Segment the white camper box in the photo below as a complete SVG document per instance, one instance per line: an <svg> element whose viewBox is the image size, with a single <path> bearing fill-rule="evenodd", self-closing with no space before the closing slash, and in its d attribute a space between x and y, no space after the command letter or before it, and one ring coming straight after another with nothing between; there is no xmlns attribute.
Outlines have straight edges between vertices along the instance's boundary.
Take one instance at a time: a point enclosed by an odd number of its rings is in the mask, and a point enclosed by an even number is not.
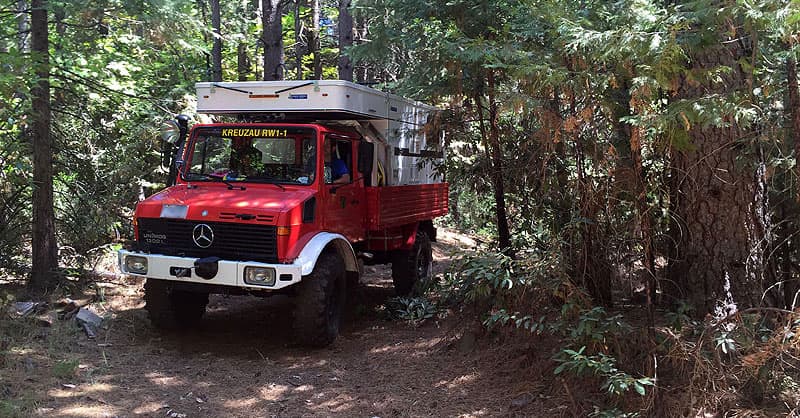
<svg viewBox="0 0 800 418"><path fill-rule="evenodd" d="M430 157L443 156L441 133L433 127L437 108L346 81L334 80L306 81L205 82L196 84L198 113L215 114L263 116L257 119L277 122L322 121L341 123L356 127L368 141L375 143L375 165L380 162L386 175L386 185L400 185L438 183L442 181L434 172ZM377 184L378 169L374 169L372 184Z"/></svg>

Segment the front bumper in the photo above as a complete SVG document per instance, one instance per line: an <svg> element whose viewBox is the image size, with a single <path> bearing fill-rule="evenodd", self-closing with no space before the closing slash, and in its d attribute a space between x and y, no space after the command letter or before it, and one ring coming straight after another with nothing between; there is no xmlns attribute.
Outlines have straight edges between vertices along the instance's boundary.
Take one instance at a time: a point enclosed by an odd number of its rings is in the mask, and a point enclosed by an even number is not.
<svg viewBox="0 0 800 418"><path fill-rule="evenodd" d="M197 258L170 256L137 252L124 250L119 250L118 255L118 262L120 270L124 273L135 276L167 280L225 286L231 286L250 289L271 290L281 289L302 281L301 264L296 261L291 264L274 264L245 261L232 261L222 260L218 261L218 272L212 279L205 279L195 274L193 266ZM244 280L244 267L263 267L275 269L275 282L272 286L247 284ZM128 271L125 262L127 255L147 258L147 273L139 274ZM170 272L176 269L191 269L191 276L179 277Z"/></svg>

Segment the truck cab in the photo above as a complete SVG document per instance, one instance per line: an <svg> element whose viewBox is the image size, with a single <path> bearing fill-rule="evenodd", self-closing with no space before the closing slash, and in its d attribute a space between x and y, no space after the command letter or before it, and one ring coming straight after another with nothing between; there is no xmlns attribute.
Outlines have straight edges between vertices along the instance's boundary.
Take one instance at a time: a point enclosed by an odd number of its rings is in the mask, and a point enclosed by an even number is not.
<svg viewBox="0 0 800 418"><path fill-rule="evenodd" d="M325 112L308 111L282 122L245 121L194 125L191 129L171 124L186 135L179 136L169 165L173 171L172 185L138 204L134 216L135 244L119 252L119 263L123 273L146 278L145 301L151 321L160 328L183 328L199 322L211 293L269 295L283 292L296 297L294 316L296 338L302 343L314 346L329 345L336 337L348 287L357 283L363 263L392 261L395 286L400 295L412 292L414 284L429 277L431 259L430 240L436 237L431 219L447 212L447 183L388 186L385 171L378 154L389 155L387 142L367 123L354 123L350 120L308 120L310 115L325 116ZM344 85L351 94L354 86ZM274 102L272 108L285 106Z"/></svg>

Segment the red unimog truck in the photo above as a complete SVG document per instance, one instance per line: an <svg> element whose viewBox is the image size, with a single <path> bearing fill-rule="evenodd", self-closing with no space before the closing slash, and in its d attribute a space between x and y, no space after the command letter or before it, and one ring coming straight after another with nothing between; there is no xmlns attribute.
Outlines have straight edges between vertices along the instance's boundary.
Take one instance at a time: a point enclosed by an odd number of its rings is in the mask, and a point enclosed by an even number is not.
<svg viewBox="0 0 800 418"><path fill-rule="evenodd" d="M197 323L205 312L209 293L266 295L284 293L295 296L294 327L297 340L305 345L326 346L337 337L347 287L357 283L364 264L391 263L395 291L402 295L410 293L417 282L431 275L431 242L437 235L431 219L448 213L448 186L436 173L434 165L443 156L442 133L436 128L436 108L349 82L329 80L321 81L197 83L198 112L229 121L222 123L196 124L189 131L185 115L167 124L164 134L164 164L170 167L169 187L136 205L134 221L135 243L117 254L123 273L146 278L145 301L150 320L160 328L177 328Z"/></svg>

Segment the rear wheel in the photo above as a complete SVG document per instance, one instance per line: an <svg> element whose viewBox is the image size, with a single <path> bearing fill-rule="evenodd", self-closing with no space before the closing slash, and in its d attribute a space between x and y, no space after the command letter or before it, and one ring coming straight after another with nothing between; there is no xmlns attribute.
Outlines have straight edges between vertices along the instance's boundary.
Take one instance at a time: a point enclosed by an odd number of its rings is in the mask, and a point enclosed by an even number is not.
<svg viewBox="0 0 800 418"><path fill-rule="evenodd" d="M399 250L394 253L392 259L392 276L396 294L402 296L410 295L416 288L426 285L430 281L432 273L432 249L430 240L427 234L422 231L418 231L415 238L415 242L413 246L410 250Z"/></svg>
<svg viewBox="0 0 800 418"><path fill-rule="evenodd" d="M144 287L145 293L144 298L146 303L145 308L152 323L158 328L168 330L177 330L195 326L200 322L208 303L208 293L191 292L173 289L173 285L169 281L154 279L147 279Z"/></svg>
<svg viewBox="0 0 800 418"><path fill-rule="evenodd" d="M311 274L307 276L298 284L296 305L294 311L294 325L295 339L303 345L315 347L323 347L332 343L338 335L346 294L346 280L344 264L339 254L333 251L326 251L320 255Z"/></svg>

